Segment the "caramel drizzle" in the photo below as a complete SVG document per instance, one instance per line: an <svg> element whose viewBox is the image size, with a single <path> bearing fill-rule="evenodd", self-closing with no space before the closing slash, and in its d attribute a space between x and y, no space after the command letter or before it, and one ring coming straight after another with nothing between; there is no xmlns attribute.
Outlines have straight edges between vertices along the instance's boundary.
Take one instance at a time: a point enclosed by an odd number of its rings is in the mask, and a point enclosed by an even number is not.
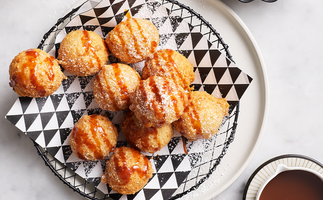
<svg viewBox="0 0 323 200"><path fill-rule="evenodd" d="M104 130L99 124L98 118L97 120L98 115L95 114L90 116L89 122L90 126L90 133L84 131L79 129L74 126L72 133L72 137L75 139L76 147L78 153L77 156L81 159L85 160L87 159L83 156L84 154L84 147L82 146L86 146L89 150L93 152L96 159L98 159L102 160L104 157L103 153L100 147L101 142L100 142L99 138L101 137L108 148L112 148L111 144ZM89 137L92 135L94 141L92 141Z"/></svg>
<svg viewBox="0 0 323 200"><path fill-rule="evenodd" d="M182 138L183 146L184 153L187 155L188 153L186 146L186 142L184 136L180 137Z"/></svg>
<svg viewBox="0 0 323 200"><path fill-rule="evenodd" d="M123 185L126 185L130 180L131 175L136 172L139 176L141 178L142 178L147 175L149 166L148 164L149 160L148 159L144 157L143 162L144 160L143 166L144 167L140 168L141 155L138 151L131 149L131 153L133 157L132 163L133 162L137 163L134 166L130 167L127 164L127 158L124 150L123 149L119 149L113 160L116 168L116 171L120 179L123 180ZM122 165L119 165L121 161Z"/></svg>
<svg viewBox="0 0 323 200"><path fill-rule="evenodd" d="M99 57L97 55L95 49L92 45L92 40L90 38L88 31L84 30L83 31L83 37L81 38L83 43L84 48L85 47L87 54L90 51L93 55L96 60L99 67L101 66L101 61Z"/></svg>
<svg viewBox="0 0 323 200"><path fill-rule="evenodd" d="M152 91L155 95L156 101L153 101L152 104L154 110L158 119L164 121L164 111L163 106L159 106L161 103L162 105L162 99L159 88L157 86L154 79L152 78L150 78L149 81L149 85ZM162 121L161 123L163 123Z"/></svg>
<svg viewBox="0 0 323 200"><path fill-rule="evenodd" d="M107 80L106 79L106 75L105 77L104 71L101 71L95 78L97 82L100 89L100 92L104 97L106 93L107 93L109 97L111 103L114 108L119 108L115 99L114 92L113 92L111 87ZM106 85L106 89L105 91L105 87Z"/></svg>
<svg viewBox="0 0 323 200"><path fill-rule="evenodd" d="M177 99L174 94L173 89L170 85L170 83L168 79L165 79L165 84L163 86L165 91L168 91L168 94L170 97L171 98L175 113L177 119L178 118L180 117L180 113ZM178 92L182 95L183 95L182 92Z"/></svg>
<svg viewBox="0 0 323 200"><path fill-rule="evenodd" d="M191 121L191 123L193 127L196 131L197 136L198 135L202 133L201 130L201 123L199 117L199 115L197 111L194 107L192 100L191 102L191 97L189 94L188 98L189 104L190 105L185 108L184 112L187 113ZM192 108L191 112L189 112L191 107L191 110Z"/></svg>
<svg viewBox="0 0 323 200"><path fill-rule="evenodd" d="M119 64L115 63L114 63L112 64L111 64L113 68L117 84L118 85L120 90L119 90L121 95L121 99L127 100L129 99L129 95L127 94L129 94L128 89L126 85L121 77L121 71L119 67Z"/></svg>

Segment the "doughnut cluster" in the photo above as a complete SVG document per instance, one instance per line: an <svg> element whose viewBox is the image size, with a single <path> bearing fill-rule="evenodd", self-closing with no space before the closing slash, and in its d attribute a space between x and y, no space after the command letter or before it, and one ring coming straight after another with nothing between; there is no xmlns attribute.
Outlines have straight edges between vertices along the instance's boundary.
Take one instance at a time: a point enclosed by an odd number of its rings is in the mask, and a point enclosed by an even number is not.
<svg viewBox="0 0 323 200"><path fill-rule="evenodd" d="M42 97L50 95L56 91L65 77L60 68L59 64L70 73L79 76L88 76L95 75L93 86L93 95L99 107L104 110L111 111L125 111L121 127L130 147L116 147L118 136L118 132L115 126L106 116L98 115L84 115L74 126L70 134L70 143L73 153L82 160L91 161L101 160L112 155L106 164L106 169L101 181L107 184L115 191L121 194L131 194L135 193L144 187L152 176L153 171L150 161L140 152L155 153L167 145L174 135L174 129L191 141L203 138L207 139L216 134L224 118L228 113L229 105L225 99L215 97L205 92L192 91L191 85L195 77L193 66L188 59L176 51L169 49L156 50L159 43L159 32L151 21L143 19L129 18L116 26L105 39L94 32L85 30L78 30L68 33L61 43L58 52L57 60L42 50L32 49L22 52L15 57L9 68L10 80L10 85L19 96ZM141 75L128 64L146 61ZM113 54L121 62L108 64L109 54Z"/></svg>

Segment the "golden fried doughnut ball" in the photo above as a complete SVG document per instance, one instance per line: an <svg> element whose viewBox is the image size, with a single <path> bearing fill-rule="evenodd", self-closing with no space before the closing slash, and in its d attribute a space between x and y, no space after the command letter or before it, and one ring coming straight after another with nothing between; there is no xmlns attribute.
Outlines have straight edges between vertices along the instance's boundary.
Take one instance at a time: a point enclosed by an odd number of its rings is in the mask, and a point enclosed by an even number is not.
<svg viewBox="0 0 323 200"><path fill-rule="evenodd" d="M101 178L101 182L107 184L116 192L122 194L133 194L142 189L147 183L152 176L153 171L151 163L147 158L138 151L132 148L128 147L120 147L115 149L113 154L110 159L106 163L106 167L105 172Z"/></svg>
<svg viewBox="0 0 323 200"><path fill-rule="evenodd" d="M114 111L118 111L123 110L128 108L130 104L130 96L135 90L139 84L141 78L138 72L129 66L124 64L118 63L113 64L104 66L102 70L97 74L94 80L94 84L93 93L96 100L100 108L104 110Z"/></svg>
<svg viewBox="0 0 323 200"><path fill-rule="evenodd" d="M159 76L172 78L175 82L181 86L186 90L190 90L190 84L195 80L195 75L193 70L193 66L188 59L181 54L176 51L169 49L163 49L157 51L152 57L147 59L144 67L142 73L142 79L146 79L151 76Z"/></svg>
<svg viewBox="0 0 323 200"><path fill-rule="evenodd" d="M219 128L222 123L223 119L228 113L229 105L224 98L217 98L211 95L206 92L195 91L189 93L188 98L189 103L185 109L183 114L179 120L173 123L175 130L177 131L185 137L190 141L192 141L203 138L208 139L217 133Z"/></svg>
<svg viewBox="0 0 323 200"><path fill-rule="evenodd" d="M71 32L67 34L61 43L58 52L58 59L63 68L72 74L79 76L88 76L96 74L108 61L108 51L104 41L101 36L92 31L81 30L77 30Z"/></svg>
<svg viewBox="0 0 323 200"><path fill-rule="evenodd" d="M34 98L48 96L55 92L60 86L62 82L62 80L66 78L62 72L58 63L56 59L47 53L39 49L29 49L18 54L12 61L9 67L10 82L9 84L18 95L21 96L36 97Z"/></svg>
<svg viewBox="0 0 323 200"><path fill-rule="evenodd" d="M107 44L109 49L113 55L122 61L128 63L134 63L142 61L153 54L156 50L159 43L159 33L157 29L151 21L143 19L132 18L128 18L128 19L120 23L110 32L105 40Z"/></svg>
<svg viewBox="0 0 323 200"><path fill-rule="evenodd" d="M171 124L166 124L159 128L152 127L146 128L142 124L136 117L132 111L128 110L125 114L122 122L121 127L128 142L130 146L134 147L138 149L143 152L154 153L160 150L167 145L174 135L173 129Z"/></svg>
<svg viewBox="0 0 323 200"><path fill-rule="evenodd" d="M134 93L130 98L131 102L129 109L133 111L138 119L142 122L145 127L160 127L165 124L169 124L179 119L183 112L187 104L187 95L183 88L175 83L172 79L167 78L163 77L153 76L145 80L142 80Z"/></svg>
<svg viewBox="0 0 323 200"><path fill-rule="evenodd" d="M85 160L90 160L95 161L104 159L104 157L109 156L110 151L115 147L117 143L118 133L116 128L110 121L107 117L100 115L95 114L93 115L86 115L82 116L80 120L76 123L70 135L70 143L73 153L79 158Z"/></svg>

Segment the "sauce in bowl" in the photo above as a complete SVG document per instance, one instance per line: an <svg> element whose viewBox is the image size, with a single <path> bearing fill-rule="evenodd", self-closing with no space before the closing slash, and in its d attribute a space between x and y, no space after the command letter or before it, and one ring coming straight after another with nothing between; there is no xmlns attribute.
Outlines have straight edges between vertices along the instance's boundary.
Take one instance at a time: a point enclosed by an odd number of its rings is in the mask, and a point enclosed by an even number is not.
<svg viewBox="0 0 323 200"><path fill-rule="evenodd" d="M275 176L272 180L270 180L261 193L259 200L319 200L323 200L323 181L317 176L307 171L301 170L290 170L281 172Z"/></svg>

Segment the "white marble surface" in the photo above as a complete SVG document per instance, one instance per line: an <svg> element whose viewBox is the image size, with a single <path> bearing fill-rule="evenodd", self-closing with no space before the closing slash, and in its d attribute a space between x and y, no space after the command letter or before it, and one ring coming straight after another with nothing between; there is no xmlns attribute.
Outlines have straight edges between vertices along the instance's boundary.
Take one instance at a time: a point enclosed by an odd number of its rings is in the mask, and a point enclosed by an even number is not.
<svg viewBox="0 0 323 200"><path fill-rule="evenodd" d="M323 140L322 127L322 115L323 107L320 102L323 97L322 89L323 85L321 61L323 41L323 26L321 22L323 2L316 0L297 1L293 0L279 0L275 3L269 4L259 0L246 4L241 3L236 0L223 0L242 20L247 26L254 37L260 49L265 62L269 85L269 105L267 121L260 144L251 161L235 182L212 200L230 200L241 199L244 187L249 177L256 168L264 162L273 157L284 154L292 153L307 155L323 163L323 157L320 146ZM80 195L74 192L66 186L56 177L50 171L44 164L43 160L38 156L32 142L3 117L0 121L0 158L1 162L0 169L1 187L0 199L70 199L83 199ZM0 14L0 57L2 77L0 81L2 98L0 112L2 117L6 114L17 97L8 84L9 80L8 67L14 56L21 51L38 45L44 33L48 31L58 18L62 16L78 0L31 0L27 1L17 0L1 1ZM199 0L201 7L194 9L198 11L207 5L207 0ZM180 2L189 4L191 0L180 0Z"/></svg>

